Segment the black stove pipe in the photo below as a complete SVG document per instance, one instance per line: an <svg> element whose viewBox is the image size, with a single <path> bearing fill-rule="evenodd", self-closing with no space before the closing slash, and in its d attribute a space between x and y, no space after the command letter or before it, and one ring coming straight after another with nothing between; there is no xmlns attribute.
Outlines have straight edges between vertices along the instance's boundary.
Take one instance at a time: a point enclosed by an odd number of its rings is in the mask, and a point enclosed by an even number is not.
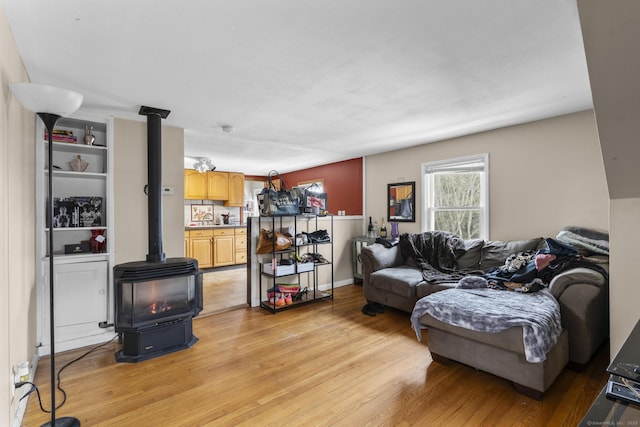
<svg viewBox="0 0 640 427"><path fill-rule="evenodd" d="M148 244L149 252L146 257L146 262L164 263L166 259L162 244L162 158L161 154L162 150L161 139L161 119L166 118L171 111L143 106L141 107L138 114L147 116L147 133L148 181L147 185L148 205Z"/></svg>

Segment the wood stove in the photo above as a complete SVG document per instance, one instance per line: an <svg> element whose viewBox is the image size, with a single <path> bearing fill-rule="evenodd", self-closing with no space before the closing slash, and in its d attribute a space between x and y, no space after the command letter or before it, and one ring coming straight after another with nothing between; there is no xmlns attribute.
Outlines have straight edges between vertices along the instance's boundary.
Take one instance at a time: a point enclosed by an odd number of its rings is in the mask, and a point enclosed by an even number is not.
<svg viewBox="0 0 640 427"><path fill-rule="evenodd" d="M161 263L139 261L117 265L114 269L115 293L115 331L121 334L123 347L116 355L116 360L123 362L137 362L191 347L198 339L192 332L192 320L202 309L202 272L198 270L197 260L189 258L170 258Z"/></svg>
<svg viewBox="0 0 640 427"><path fill-rule="evenodd" d="M161 119L168 117L169 111L142 106L138 113L147 117L148 183L144 190L148 197L148 234L149 252L146 257L146 261L137 261L116 265L113 270L114 274L115 300L115 330L120 336L124 348L116 353L116 360L120 362L138 362L191 347L199 339L192 333L192 320L202 309L202 274L199 270L197 260L192 258L166 258L162 248Z"/></svg>

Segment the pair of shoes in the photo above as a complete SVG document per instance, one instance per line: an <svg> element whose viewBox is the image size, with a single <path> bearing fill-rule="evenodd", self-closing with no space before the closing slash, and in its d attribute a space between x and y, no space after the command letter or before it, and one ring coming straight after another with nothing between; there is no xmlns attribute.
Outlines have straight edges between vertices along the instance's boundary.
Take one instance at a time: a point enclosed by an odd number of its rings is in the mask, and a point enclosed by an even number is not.
<svg viewBox="0 0 640 427"><path fill-rule="evenodd" d="M304 294L305 300L308 292L308 288L306 287L294 295L293 300L296 301L302 301L303 296Z"/></svg>
<svg viewBox="0 0 640 427"><path fill-rule="evenodd" d="M284 306L286 305L286 301L284 296L285 295L281 294L280 295L275 301L275 306L280 307Z"/></svg>
<svg viewBox="0 0 640 427"><path fill-rule="evenodd" d="M378 313L384 313L384 307L382 304L375 302L373 303L369 303L370 306Z"/></svg>
<svg viewBox="0 0 640 427"><path fill-rule="evenodd" d="M376 316L376 310L369 304L366 304L362 307L361 312L369 316Z"/></svg>

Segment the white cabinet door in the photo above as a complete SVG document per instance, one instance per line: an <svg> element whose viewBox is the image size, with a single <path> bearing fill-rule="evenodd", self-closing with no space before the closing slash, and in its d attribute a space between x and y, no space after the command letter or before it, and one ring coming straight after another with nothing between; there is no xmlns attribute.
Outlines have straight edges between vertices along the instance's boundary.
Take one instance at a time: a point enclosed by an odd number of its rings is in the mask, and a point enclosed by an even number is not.
<svg viewBox="0 0 640 427"><path fill-rule="evenodd" d="M108 294L108 282L107 261L97 261L93 262L65 263L55 265L55 273L54 288L56 352L79 346L83 340L94 335L100 335L106 333L105 329L99 327L99 323L107 320ZM44 317L43 322L45 326L41 342L44 347L49 347L49 288L47 279L44 292L43 311ZM48 349L43 348L46 353L50 353Z"/></svg>

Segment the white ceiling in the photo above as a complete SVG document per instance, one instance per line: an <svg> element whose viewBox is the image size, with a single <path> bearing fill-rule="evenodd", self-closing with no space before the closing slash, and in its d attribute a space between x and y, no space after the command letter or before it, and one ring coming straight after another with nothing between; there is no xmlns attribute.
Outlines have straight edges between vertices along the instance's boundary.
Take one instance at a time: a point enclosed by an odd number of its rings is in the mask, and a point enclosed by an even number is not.
<svg viewBox="0 0 640 427"><path fill-rule="evenodd" d="M185 128L185 156L211 158L219 169L263 175L274 169L285 172L592 108L588 75L575 0L134 0L1 0L31 81L73 89L86 96L80 112L144 121L137 113L140 105L172 110L164 124ZM222 125L233 126L233 132L223 132Z"/></svg>

